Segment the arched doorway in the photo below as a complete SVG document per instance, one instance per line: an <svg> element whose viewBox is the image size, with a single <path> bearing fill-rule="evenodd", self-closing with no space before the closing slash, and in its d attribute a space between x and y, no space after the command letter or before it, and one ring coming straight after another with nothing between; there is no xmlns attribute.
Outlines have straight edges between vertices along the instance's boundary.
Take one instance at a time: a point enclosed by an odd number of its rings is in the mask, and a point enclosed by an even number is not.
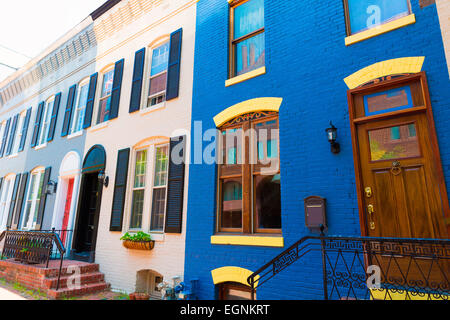
<svg viewBox="0 0 450 320"><path fill-rule="evenodd" d="M76 201L78 194L81 170L81 160L79 155L76 151L72 151L67 153L62 162L59 170L58 185L52 223L52 227L57 230L66 249L70 252L70 249L72 242L74 223L76 210Z"/></svg>
<svg viewBox="0 0 450 320"><path fill-rule="evenodd" d="M77 217L75 225L74 241L73 246L73 259L90 262L94 262L95 258L95 250L97 237L99 217L102 193L103 188L103 184L99 182L99 173L104 171L106 163L106 153L103 147L99 145L94 145L88 152L84 160L82 170L81 186L78 207Z"/></svg>

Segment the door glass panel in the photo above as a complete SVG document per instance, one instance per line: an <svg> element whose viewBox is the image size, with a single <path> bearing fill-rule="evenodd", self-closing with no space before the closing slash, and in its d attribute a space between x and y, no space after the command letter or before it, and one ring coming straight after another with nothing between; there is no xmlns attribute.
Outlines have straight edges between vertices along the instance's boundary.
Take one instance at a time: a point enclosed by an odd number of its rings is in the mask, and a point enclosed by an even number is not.
<svg viewBox="0 0 450 320"><path fill-rule="evenodd" d="M408 125L394 126L380 129L370 130L368 131L369 136L371 159L372 161L398 159L416 157L421 155L419 144L416 132L416 124L406 124Z"/></svg>
<svg viewBox="0 0 450 320"><path fill-rule="evenodd" d="M408 85L403 87L397 88L384 91L364 96L365 115L368 116L380 114L388 112L397 111L414 107L411 93L411 89Z"/></svg>

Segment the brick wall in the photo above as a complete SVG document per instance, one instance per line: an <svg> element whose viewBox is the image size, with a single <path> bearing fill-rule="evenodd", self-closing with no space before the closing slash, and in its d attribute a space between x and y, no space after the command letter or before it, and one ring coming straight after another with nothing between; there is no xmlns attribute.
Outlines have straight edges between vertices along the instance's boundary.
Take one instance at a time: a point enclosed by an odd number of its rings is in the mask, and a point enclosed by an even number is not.
<svg viewBox="0 0 450 320"><path fill-rule="evenodd" d="M450 186L450 136L447 129L450 117L450 89L443 46L435 4L420 9L419 0L412 0L412 9L416 16L416 23L347 47L344 43L346 33L344 11L341 1L265 1L266 74L230 87L223 86L227 78L228 16L227 1L212 0L198 2L192 121L203 121L203 129L214 127L213 117L228 107L245 100L260 97L283 97L279 115L280 132L282 227L286 247L310 233L304 222L303 198L313 194L327 198L329 235L360 235L359 222L347 98L347 88L343 79L354 72L379 61L410 56L426 56L423 69L427 74L446 181ZM215 218L215 167L208 165L190 165L187 243L185 269L185 280L200 279L199 298L214 299L216 293L210 270L226 266L237 266L254 271L283 250L276 248L211 245L210 238L214 232ZM278 299L319 298L323 297L321 262L311 257L286 269L274 279L266 283L257 293L258 299ZM333 156L325 135L330 119L338 129L338 141L341 146L341 153Z"/></svg>

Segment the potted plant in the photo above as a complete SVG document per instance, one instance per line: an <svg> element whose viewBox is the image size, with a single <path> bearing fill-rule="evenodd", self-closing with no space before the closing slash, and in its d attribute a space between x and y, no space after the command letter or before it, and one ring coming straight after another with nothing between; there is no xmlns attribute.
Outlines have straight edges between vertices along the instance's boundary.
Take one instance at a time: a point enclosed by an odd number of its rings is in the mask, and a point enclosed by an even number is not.
<svg viewBox="0 0 450 320"><path fill-rule="evenodd" d="M125 248L139 250L152 250L154 247L155 241L152 240L150 235L145 233L141 231L138 232L134 234L126 233L119 239L123 241L123 245Z"/></svg>
<svg viewBox="0 0 450 320"><path fill-rule="evenodd" d="M150 295L146 293L135 292L130 294L129 293L130 300L148 300L150 299Z"/></svg>

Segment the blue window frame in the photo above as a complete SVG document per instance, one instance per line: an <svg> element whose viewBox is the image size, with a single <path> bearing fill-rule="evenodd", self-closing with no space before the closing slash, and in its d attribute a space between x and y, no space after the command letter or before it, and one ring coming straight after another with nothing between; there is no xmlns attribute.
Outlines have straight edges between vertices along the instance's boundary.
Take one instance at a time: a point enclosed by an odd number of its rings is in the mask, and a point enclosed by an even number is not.
<svg viewBox="0 0 450 320"><path fill-rule="evenodd" d="M412 97L410 85L397 88L388 90L364 96L364 100L365 116L369 116L381 114L389 112L402 110L414 107Z"/></svg>

